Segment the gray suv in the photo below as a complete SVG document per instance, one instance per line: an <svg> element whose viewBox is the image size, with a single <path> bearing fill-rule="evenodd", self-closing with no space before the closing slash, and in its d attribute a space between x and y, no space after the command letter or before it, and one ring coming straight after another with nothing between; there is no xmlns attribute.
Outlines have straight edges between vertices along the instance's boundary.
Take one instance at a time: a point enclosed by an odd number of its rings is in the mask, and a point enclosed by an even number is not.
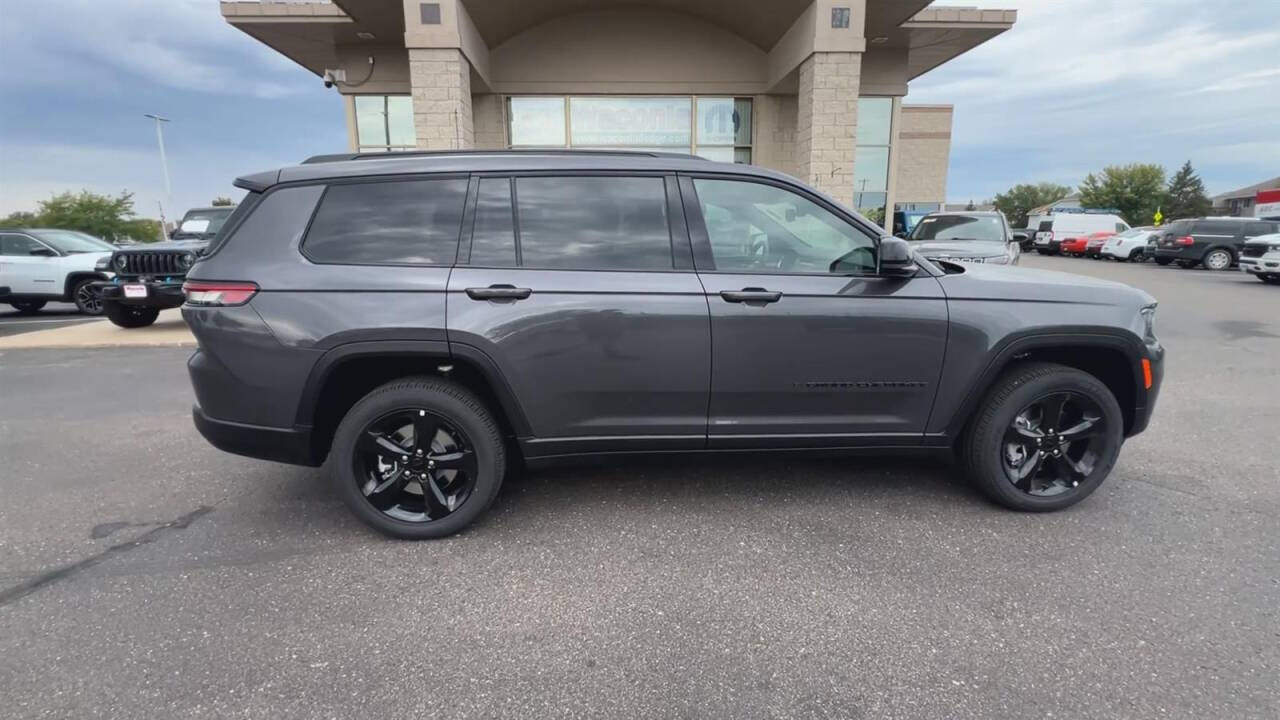
<svg viewBox="0 0 1280 720"><path fill-rule="evenodd" d="M1164 351L1153 334L1154 298L1127 286L1065 274L928 259L824 195L783 174L668 153L487 151L329 156L236 180L249 194L187 276L183 314L199 342L188 364L196 395L195 426L213 445L233 453L326 469L338 493L360 519L391 536L421 538L449 535L470 523L493 501L509 465L540 464L574 456L652 453L958 451L968 476L993 500L1017 510L1046 511L1070 506L1096 489L1116 462L1123 440L1145 429L1158 394Z"/></svg>

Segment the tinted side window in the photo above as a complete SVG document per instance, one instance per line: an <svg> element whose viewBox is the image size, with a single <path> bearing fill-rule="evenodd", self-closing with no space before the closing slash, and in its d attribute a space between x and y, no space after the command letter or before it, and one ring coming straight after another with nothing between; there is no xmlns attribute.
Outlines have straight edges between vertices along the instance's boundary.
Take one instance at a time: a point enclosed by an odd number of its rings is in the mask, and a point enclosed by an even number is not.
<svg viewBox="0 0 1280 720"><path fill-rule="evenodd" d="M872 274L876 271L874 240L838 216L804 197L785 189L760 183L728 180L695 179L695 187L704 218L717 271L734 272Z"/></svg>
<svg viewBox="0 0 1280 720"><path fill-rule="evenodd" d="M673 265L664 180L659 177L524 177L516 179L516 201L518 208L519 245L522 266L531 268L641 270L673 269Z"/></svg>
<svg viewBox="0 0 1280 720"><path fill-rule="evenodd" d="M511 267L517 265L517 258L511 197L510 179L505 178L482 178L479 182L475 212L469 264L484 267Z"/></svg>
<svg viewBox="0 0 1280 720"><path fill-rule="evenodd" d="M1253 222L1245 224L1244 233L1245 237L1254 237L1275 232L1275 224L1263 222Z"/></svg>
<svg viewBox="0 0 1280 720"><path fill-rule="evenodd" d="M1208 234L1230 236L1236 235L1241 228L1239 223L1215 221L1204 221L1195 223L1193 234Z"/></svg>
<svg viewBox="0 0 1280 720"><path fill-rule="evenodd" d="M0 236L0 254L11 256L29 256L32 250L40 249L45 246L32 239L24 235L18 234L5 234Z"/></svg>
<svg viewBox="0 0 1280 720"><path fill-rule="evenodd" d="M467 184L465 179L445 179L359 183L331 185L325 192L302 247L305 255L314 262L342 264L401 264L452 265L455 259Z"/></svg>

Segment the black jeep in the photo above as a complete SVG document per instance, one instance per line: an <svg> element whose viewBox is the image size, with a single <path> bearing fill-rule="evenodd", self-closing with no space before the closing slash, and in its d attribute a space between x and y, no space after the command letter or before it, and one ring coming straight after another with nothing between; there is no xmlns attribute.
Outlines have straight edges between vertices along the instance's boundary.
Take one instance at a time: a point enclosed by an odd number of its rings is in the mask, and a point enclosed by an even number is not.
<svg viewBox="0 0 1280 720"><path fill-rule="evenodd" d="M234 211L235 205L191 209L184 216L168 242L128 246L116 250L110 258L102 263L102 269L116 273L114 279L98 283L96 287L102 298L104 314L116 325L127 328L150 326L157 318L160 310L178 307L183 303L182 285L187 273Z"/></svg>

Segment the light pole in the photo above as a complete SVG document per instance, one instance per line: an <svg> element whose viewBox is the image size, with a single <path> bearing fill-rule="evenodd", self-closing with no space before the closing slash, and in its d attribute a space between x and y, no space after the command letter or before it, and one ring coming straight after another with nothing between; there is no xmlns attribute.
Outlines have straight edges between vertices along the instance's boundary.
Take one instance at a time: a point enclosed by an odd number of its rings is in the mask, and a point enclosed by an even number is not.
<svg viewBox="0 0 1280 720"><path fill-rule="evenodd" d="M171 192L170 179L164 145L163 139L162 126L163 123L169 122L169 119L163 117L155 114L145 114L143 116L154 120L156 129L157 139L165 186L165 197L166 201L171 200ZM165 220L163 206L161 206L161 216L160 221L163 240L168 240L168 233L165 224Z"/></svg>

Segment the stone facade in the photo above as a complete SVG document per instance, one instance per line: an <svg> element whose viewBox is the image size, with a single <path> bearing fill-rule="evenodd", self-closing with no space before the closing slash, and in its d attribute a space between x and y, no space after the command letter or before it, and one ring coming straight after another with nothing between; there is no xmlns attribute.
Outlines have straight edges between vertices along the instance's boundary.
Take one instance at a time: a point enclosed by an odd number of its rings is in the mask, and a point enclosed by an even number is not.
<svg viewBox="0 0 1280 720"><path fill-rule="evenodd" d="M893 200L899 204L945 203L952 122L952 105L906 105L901 107L897 139L898 165L896 169L896 191Z"/></svg>
<svg viewBox="0 0 1280 720"><path fill-rule="evenodd" d="M469 63L459 50L438 48L409 48L410 79L417 147L428 149L448 149L469 148L474 146L474 135Z"/></svg>
<svg viewBox="0 0 1280 720"><path fill-rule="evenodd" d="M754 164L794 176L798 176L795 159L795 141L798 105L796 95L758 95L753 97L752 118L754 130L752 160Z"/></svg>
<svg viewBox="0 0 1280 720"><path fill-rule="evenodd" d="M795 140L795 159L797 176L814 187L846 203L853 194L853 169L855 160L857 105L860 83L861 54L854 52L817 52L808 57L799 67L798 107Z"/></svg>
<svg viewBox="0 0 1280 720"><path fill-rule="evenodd" d="M502 96L495 94L472 95L474 138L474 147L484 149L502 149L507 147L505 104Z"/></svg>

